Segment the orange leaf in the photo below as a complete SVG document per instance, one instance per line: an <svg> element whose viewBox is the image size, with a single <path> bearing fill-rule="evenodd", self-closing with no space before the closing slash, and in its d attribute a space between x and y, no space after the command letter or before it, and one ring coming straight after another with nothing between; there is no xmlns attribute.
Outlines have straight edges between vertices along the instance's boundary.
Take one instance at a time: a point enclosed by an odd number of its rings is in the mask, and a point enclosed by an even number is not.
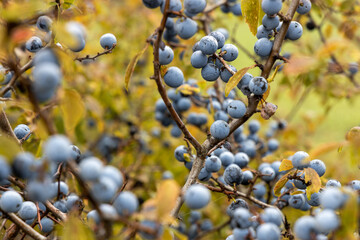
<svg viewBox="0 0 360 240"><path fill-rule="evenodd" d="M293 167L292 161L287 159L283 159L279 168L279 171L286 171L292 169Z"/></svg>

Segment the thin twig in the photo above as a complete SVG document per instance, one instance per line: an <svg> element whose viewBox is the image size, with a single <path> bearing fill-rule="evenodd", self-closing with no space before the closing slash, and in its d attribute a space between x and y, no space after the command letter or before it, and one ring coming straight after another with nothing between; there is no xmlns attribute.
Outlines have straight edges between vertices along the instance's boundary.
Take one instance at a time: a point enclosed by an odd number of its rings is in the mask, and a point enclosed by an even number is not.
<svg viewBox="0 0 360 240"><path fill-rule="evenodd" d="M88 55L84 57L78 57L73 60L75 61L79 61L81 62L85 60L91 60L95 61L96 59L97 58L103 55L105 55L111 53L112 53L112 51L116 46L116 44L112 44L114 45L109 49L107 49L103 52L99 53L98 52L95 56L91 57Z"/></svg>
<svg viewBox="0 0 360 240"><path fill-rule="evenodd" d="M17 216L13 213L3 213L7 215L9 219L25 232L34 239L39 240L46 240L47 238L36 231L27 224Z"/></svg>

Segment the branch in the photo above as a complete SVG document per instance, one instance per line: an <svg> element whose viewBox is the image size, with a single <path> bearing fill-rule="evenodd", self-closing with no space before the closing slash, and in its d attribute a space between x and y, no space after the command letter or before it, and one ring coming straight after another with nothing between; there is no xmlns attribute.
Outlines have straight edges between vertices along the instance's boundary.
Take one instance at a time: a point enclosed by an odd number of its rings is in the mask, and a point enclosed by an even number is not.
<svg viewBox="0 0 360 240"><path fill-rule="evenodd" d="M57 217L63 221L66 221L67 217L66 214L63 213L52 205L49 201L44 202L44 204L49 211ZM17 179L11 176L9 176L8 179L10 182L18 187L22 190L25 190L26 187L24 183L23 183Z"/></svg>
<svg viewBox="0 0 360 240"><path fill-rule="evenodd" d="M223 5L227 3L227 0L224 0L216 4L211 6L204 10L204 14L207 14L213 11L217 8L222 6Z"/></svg>
<svg viewBox="0 0 360 240"><path fill-rule="evenodd" d="M39 240L46 240L47 238L36 231L29 225L27 224L17 216L13 213L3 213L7 215L10 220L14 223L26 233L34 239Z"/></svg>
<svg viewBox="0 0 360 240"><path fill-rule="evenodd" d="M261 76L267 79L276 60L285 37L287 30L292 19L299 4L299 0L293 0L291 3L281 28L279 33L275 36L274 45L270 55L267 60L262 70ZM183 187L182 192L185 192L189 186L193 184L196 180L199 173L204 164L206 154L215 146L221 141L216 139L213 137L209 137L202 145L202 152L200 153L198 152L197 158L194 160L193 165L185 184ZM249 119L253 114L257 112L257 107L260 100L257 96L252 95L248 97L248 107L246 112L244 116L237 120L230 123L230 131L229 136L239 127ZM183 199L179 197L175 206L172 212L172 216L176 217L183 203ZM249 196L251 198L261 206L262 202L256 199ZM243 195L246 199L246 194L239 192L239 197Z"/></svg>
<svg viewBox="0 0 360 240"><path fill-rule="evenodd" d="M261 76L265 78L266 79L268 78L271 71L272 67L276 60L279 55L280 50L284 40L291 21L294 15L299 4L299 0L293 0L290 5L287 14L283 18L283 23L280 30L276 36L274 42L272 50L264 66Z"/></svg>
<svg viewBox="0 0 360 240"><path fill-rule="evenodd" d="M112 53L112 51L116 46L116 44L112 44L114 45L109 49L107 49L103 52L99 53L98 52L95 56L91 57L88 55L87 55L84 57L78 57L73 60L76 61L82 62L84 60L91 60L95 61L95 59L103 55L105 55L111 53Z"/></svg>
<svg viewBox="0 0 360 240"><path fill-rule="evenodd" d="M19 69L15 69L14 74L10 81L9 82L5 87L1 89L0 93L0 97L3 97L5 93L13 87L16 82L16 81L22 74L33 66L33 60L29 60L24 66Z"/></svg>
<svg viewBox="0 0 360 240"><path fill-rule="evenodd" d="M160 25L157 30L157 35L156 40L153 45L154 65L154 74L153 78L157 84L158 90L165 104L173 119L184 135L185 138L189 140L189 142L193 145L197 152L201 152L202 148L201 144L193 137L182 121L178 114L175 110L167 95L166 90L161 80L161 76L159 58L159 50L162 36L169 13L167 10L169 7L169 0L166 0L165 5L164 14Z"/></svg>
<svg viewBox="0 0 360 240"><path fill-rule="evenodd" d="M16 142L20 144L20 142L17 138L12 128L4 110L0 110L0 127L1 131L2 131L10 137L11 137L16 140Z"/></svg>

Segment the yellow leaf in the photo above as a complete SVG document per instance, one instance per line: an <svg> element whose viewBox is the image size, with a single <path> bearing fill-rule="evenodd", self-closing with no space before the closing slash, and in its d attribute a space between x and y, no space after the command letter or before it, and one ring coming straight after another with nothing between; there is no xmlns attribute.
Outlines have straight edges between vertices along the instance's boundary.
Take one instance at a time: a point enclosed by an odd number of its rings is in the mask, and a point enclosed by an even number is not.
<svg viewBox="0 0 360 240"><path fill-rule="evenodd" d="M312 194L318 192L320 192L319 191L321 187L321 180L319 176L315 170L311 168L306 168L304 169L305 177L305 181L306 183L311 182L311 185L307 187L306 194L308 199L310 199Z"/></svg>
<svg viewBox="0 0 360 240"><path fill-rule="evenodd" d="M240 81L242 77L243 77L248 70L253 68L257 65L253 65L253 66L243 68L236 72L229 80L225 87L225 96L227 97L232 89L235 88Z"/></svg>
<svg viewBox="0 0 360 240"><path fill-rule="evenodd" d="M21 151L20 147L15 139L14 139L4 135L0 136L0 155L6 157L10 162L14 158L17 153Z"/></svg>
<svg viewBox="0 0 360 240"><path fill-rule="evenodd" d="M142 206L141 214L145 219L150 220L156 221L157 215L156 213L157 209L157 199L153 198L152 198L145 201Z"/></svg>
<svg viewBox="0 0 360 240"><path fill-rule="evenodd" d="M291 195L303 194L305 192L298 190L296 191L294 191L289 194Z"/></svg>
<svg viewBox="0 0 360 240"><path fill-rule="evenodd" d="M60 107L63 113L63 116L65 128L67 132L69 132L75 128L77 124L81 121L85 114L85 106L83 101L82 98L77 91L70 89L72 90L65 90L64 93Z"/></svg>
<svg viewBox="0 0 360 240"><path fill-rule="evenodd" d="M290 171L281 177L276 183L274 187L274 193L276 196L280 196L281 194L281 189L284 187L288 180L288 176L294 174L295 172L294 168L293 170Z"/></svg>
<svg viewBox="0 0 360 240"><path fill-rule="evenodd" d="M286 171L292 169L293 167L292 161L287 159L283 159L279 168L280 173L282 171Z"/></svg>
<svg viewBox="0 0 360 240"><path fill-rule="evenodd" d="M280 67L284 65L286 63L282 63L282 64L277 65L271 77L267 79L268 83L272 83L270 82L274 81L274 79Z"/></svg>
<svg viewBox="0 0 360 240"><path fill-rule="evenodd" d="M180 187L178 183L174 180L173 179L169 179L161 181L157 191L157 197L156 195L157 203L157 216L159 221L163 223L169 223L173 221L173 219L168 217L170 217L171 210L175 207L175 205L180 193Z"/></svg>
<svg viewBox="0 0 360 240"><path fill-rule="evenodd" d="M75 235L77 240L90 240L95 239L95 237L92 232L78 217L74 216L70 216L66 222L65 222L63 228L59 225L57 225L57 231L61 232L61 239L66 240L73 240Z"/></svg>
<svg viewBox="0 0 360 240"><path fill-rule="evenodd" d="M180 86L176 91L180 91L182 94L187 95L193 95L195 93L199 93L200 91L201 90L197 87L194 87L187 84L184 84Z"/></svg>
<svg viewBox="0 0 360 240"><path fill-rule="evenodd" d="M257 31L258 24L259 18L260 8L260 4L259 0L241 0L241 5L242 15L244 16L245 20L254 36L256 35Z"/></svg>
<svg viewBox="0 0 360 240"><path fill-rule="evenodd" d="M146 51L149 45L149 43L147 43L143 49L132 58L126 69L125 76L125 87L127 91L128 89L129 83L133 72L140 56Z"/></svg>
<svg viewBox="0 0 360 240"><path fill-rule="evenodd" d="M183 156L185 160L185 162L191 162L191 159L189 154L188 153L184 153Z"/></svg>
<svg viewBox="0 0 360 240"><path fill-rule="evenodd" d="M268 97L270 93L271 88L269 84L268 87L266 91L263 95L261 100L258 104L259 109L260 108L266 100Z"/></svg>
<svg viewBox="0 0 360 240"><path fill-rule="evenodd" d="M346 239L353 240L358 239L354 234L354 232L357 232L358 210L359 212L358 197L358 193L354 192L347 191L346 193L348 197L345 206L341 209L340 213L340 217L341 227L338 231L335 231L335 238L333 239Z"/></svg>
<svg viewBox="0 0 360 240"><path fill-rule="evenodd" d="M184 235L177 230L176 228L171 227L167 227L166 226L165 231L169 231L172 235L173 236L177 237L176 238L176 239L181 240L186 240L188 239L186 235ZM164 239L173 239L171 238L166 238L164 234L162 237L162 239L166 240Z"/></svg>

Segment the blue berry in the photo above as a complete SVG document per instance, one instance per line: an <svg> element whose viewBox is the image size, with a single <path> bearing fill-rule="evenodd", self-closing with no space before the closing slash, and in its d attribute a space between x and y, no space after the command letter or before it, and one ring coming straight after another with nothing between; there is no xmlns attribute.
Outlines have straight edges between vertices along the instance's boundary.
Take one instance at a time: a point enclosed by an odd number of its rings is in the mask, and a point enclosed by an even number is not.
<svg viewBox="0 0 360 240"><path fill-rule="evenodd" d="M278 26L280 22L279 18L278 16L274 16L264 15L263 19L262 20L262 24L266 30L272 30L278 27Z"/></svg>
<svg viewBox="0 0 360 240"><path fill-rule="evenodd" d="M303 168L308 166L308 162L309 154L303 151L298 151L291 157L292 163L295 168L303 169Z"/></svg>
<svg viewBox="0 0 360 240"><path fill-rule="evenodd" d="M66 200L65 205L67 209L67 211L71 211L74 208L78 206L81 206L82 202L82 201L78 196L73 194L73 195L68 196Z"/></svg>
<svg viewBox="0 0 360 240"><path fill-rule="evenodd" d="M305 203L306 202L304 194L297 194L295 195L291 195L289 201L288 201L290 206L296 209L300 209Z"/></svg>
<svg viewBox="0 0 360 240"><path fill-rule="evenodd" d="M8 164L6 160L6 159L1 156L0 157L0 181L2 181L7 180L7 179L9 176L11 172L10 166Z"/></svg>
<svg viewBox="0 0 360 240"><path fill-rule="evenodd" d="M339 181L332 179L328 180L328 182L326 183L326 187L334 187L339 188L341 187L341 183Z"/></svg>
<svg viewBox="0 0 360 240"><path fill-rule="evenodd" d="M330 187L328 188L327 188L320 193L320 202L321 206L325 209L329 209L336 210L343 206L345 200L345 196L343 194L338 188Z"/></svg>
<svg viewBox="0 0 360 240"><path fill-rule="evenodd" d="M210 180L211 176L211 172L208 172L205 167L203 168L202 168L198 176L198 179L201 181L206 181Z"/></svg>
<svg viewBox="0 0 360 240"><path fill-rule="evenodd" d="M71 43L70 47L69 45L70 50L74 52L78 52L82 51L85 47L86 42L85 39L85 35L86 35L84 26L83 25L79 23L74 21L71 21L67 23L65 27L68 33L72 36L73 40Z"/></svg>
<svg viewBox="0 0 360 240"><path fill-rule="evenodd" d="M246 107L244 103L242 101L238 100L233 100L235 101L231 101L228 106L227 109L228 114L233 118L240 118L244 116L246 112Z"/></svg>
<svg viewBox="0 0 360 240"><path fill-rule="evenodd" d="M253 179L254 176L252 172L248 170L247 170L243 172L243 178L241 182L242 185L246 185L250 184L252 179Z"/></svg>
<svg viewBox="0 0 360 240"><path fill-rule="evenodd" d="M261 25L257 28L257 32L256 37L259 39L263 38L267 38L269 39L274 35L274 31L272 29L268 30L262 25Z"/></svg>
<svg viewBox="0 0 360 240"><path fill-rule="evenodd" d="M260 198L264 197L264 196L266 192L266 187L262 184L255 184L253 189L253 193L255 197L259 199Z"/></svg>
<svg viewBox="0 0 360 240"><path fill-rule="evenodd" d="M230 128L228 124L224 121L220 120L217 120L211 125L210 130L211 135L215 138L220 140L224 139L228 136L230 132Z"/></svg>
<svg viewBox="0 0 360 240"><path fill-rule="evenodd" d="M32 86L32 89L36 98L40 103L45 102L52 98L55 94L56 90L60 83L62 76L62 75L58 66L52 63L45 63L40 65L36 65L36 66L32 73L33 74L34 82Z"/></svg>
<svg viewBox="0 0 360 240"><path fill-rule="evenodd" d="M206 66L208 62L208 59L206 55L204 54L199 50L194 52L193 53L191 57L191 65L195 68L202 68Z"/></svg>
<svg viewBox="0 0 360 240"><path fill-rule="evenodd" d="M195 185L192 185L187 189L185 193L184 200L187 206L191 209L200 209L205 207L210 201L211 196L210 192L207 188L203 186L198 184L193 184Z"/></svg>
<svg viewBox="0 0 360 240"><path fill-rule="evenodd" d="M30 52L38 52L42 47L42 43L41 38L33 36L35 37L31 37L26 43L26 49Z"/></svg>
<svg viewBox="0 0 360 240"><path fill-rule="evenodd" d="M158 7L162 4L163 0L142 0L143 4L148 8L153 9Z"/></svg>
<svg viewBox="0 0 360 240"><path fill-rule="evenodd" d="M281 233L279 227L272 223L264 223L259 226L256 231L257 235L256 235L258 240L279 240L281 236Z"/></svg>
<svg viewBox="0 0 360 240"><path fill-rule="evenodd" d="M241 6L240 2L238 3L237 3L233 5L230 7L230 11L236 16L242 16Z"/></svg>
<svg viewBox="0 0 360 240"><path fill-rule="evenodd" d="M252 140L243 140L241 144L240 151L245 153L251 158L255 157L256 155L256 143Z"/></svg>
<svg viewBox="0 0 360 240"><path fill-rule="evenodd" d="M225 68L221 68L220 73L220 77L223 82L227 83L229 80L233 75L224 67ZM228 65L230 69L234 72L238 71L237 70L234 66L230 65Z"/></svg>
<svg viewBox="0 0 360 240"><path fill-rule="evenodd" d="M218 44L218 49L222 48L224 46L225 42L225 36L219 31L214 31L209 34L209 35L215 38Z"/></svg>
<svg viewBox="0 0 360 240"><path fill-rule="evenodd" d="M262 0L262 4L261 5L262 9L266 14L271 15L277 14L281 9L282 7L282 1L280 0Z"/></svg>
<svg viewBox="0 0 360 240"><path fill-rule="evenodd" d="M133 214L138 208L139 204L137 197L132 193L128 191L123 191L117 196L113 204L118 214L122 216L129 216Z"/></svg>
<svg viewBox="0 0 360 240"><path fill-rule="evenodd" d="M269 139L268 144L268 150L272 152L276 151L279 147L279 143L278 140L274 139Z"/></svg>
<svg viewBox="0 0 360 240"><path fill-rule="evenodd" d="M178 68L176 67L171 67L167 69L167 71L164 76L164 80L167 85L171 87L176 88L182 85L184 80L184 76L182 71Z"/></svg>
<svg viewBox="0 0 360 240"><path fill-rule="evenodd" d="M220 75L220 71L218 67L214 64L213 63L209 63L205 65L206 66L202 68L201 72L201 76L202 76L204 80L209 81L216 81Z"/></svg>
<svg viewBox="0 0 360 240"><path fill-rule="evenodd" d="M190 99L188 98L182 98L177 102L176 106L178 111L182 112L186 111L190 109L192 104Z"/></svg>
<svg viewBox="0 0 360 240"><path fill-rule="evenodd" d="M266 57L270 55L273 45L273 41L271 41L267 38L261 38L257 40L254 46L254 50L257 55L261 57Z"/></svg>
<svg viewBox="0 0 360 240"><path fill-rule="evenodd" d="M182 8L182 4L180 0L170 0L169 6L168 10L171 11L175 11L177 12L181 10ZM161 6L161 12L164 13L164 10L166 1L162 1ZM178 16L174 14L169 14L169 17L173 18Z"/></svg>
<svg viewBox="0 0 360 240"><path fill-rule="evenodd" d="M54 222L49 218L45 217L43 217L40 222L42 227L39 229L44 233L51 233L49 232L53 231L54 226Z"/></svg>
<svg viewBox="0 0 360 240"><path fill-rule="evenodd" d="M222 52L226 52L225 51L227 52L222 56L225 61L234 61L238 56L238 50L236 46L232 44L225 44L221 49Z"/></svg>
<svg viewBox="0 0 360 240"><path fill-rule="evenodd" d="M163 51L160 47L159 52L159 63L162 65L167 65L172 62L172 61L174 57L174 53L172 49L170 47L166 46L165 47Z"/></svg>
<svg viewBox="0 0 360 240"><path fill-rule="evenodd" d="M236 199L235 201L231 202L231 203L227 208L226 213L232 218L234 214L234 211L239 208L241 208L248 209L249 207L246 201L242 199Z"/></svg>
<svg viewBox="0 0 360 240"><path fill-rule="evenodd" d="M243 175L241 170L240 167L235 164L229 164L231 165L227 166L225 170L223 176L224 174L224 179L227 184L231 186L232 186L235 184L237 185L241 183L243 176L241 175Z"/></svg>
<svg viewBox="0 0 360 240"><path fill-rule="evenodd" d="M44 146L44 154L46 158L50 161L55 163L59 163L68 161L71 157L71 149L69 148L70 144L69 139L62 135L54 135L50 137L49 137Z"/></svg>
<svg viewBox="0 0 360 240"><path fill-rule="evenodd" d="M267 80L265 78L261 77L256 77L252 79L251 79L249 83L249 87L250 91L256 95L262 95L266 92L268 87Z"/></svg>
<svg viewBox="0 0 360 240"><path fill-rule="evenodd" d="M358 72L359 68L359 64L356 62L351 62L353 63L349 63L349 65L348 69L351 75L354 75Z"/></svg>
<svg viewBox="0 0 360 240"><path fill-rule="evenodd" d="M286 34L286 38L291 40L295 40L299 39L302 35L303 31L302 25L299 23L295 21L291 21L291 22L288 29Z"/></svg>
<svg viewBox="0 0 360 240"><path fill-rule="evenodd" d="M115 184L118 187L116 188L120 188L123 184L123 176L121 172L115 167L108 165L109 166L105 166L102 171L101 174L102 177L107 177L111 179Z"/></svg>
<svg viewBox="0 0 360 240"><path fill-rule="evenodd" d="M272 223L280 227L281 226L283 217L281 211L278 210L280 209L272 208L266 208L264 211L260 216L263 221L268 223Z"/></svg>
<svg viewBox="0 0 360 240"><path fill-rule="evenodd" d="M238 152L240 153L236 153L235 156L234 163L240 167L241 168L243 168L247 166L249 162L249 158L247 154L242 152Z"/></svg>
<svg viewBox="0 0 360 240"><path fill-rule="evenodd" d="M208 157L205 161L205 167L208 172L218 172L221 168L222 163L220 159L216 156L212 156Z"/></svg>
<svg viewBox="0 0 360 240"><path fill-rule="evenodd" d="M325 233L330 232L335 230L339 227L340 223L339 217L336 214L333 210L325 209L315 215L315 219L317 223L317 227L320 232Z"/></svg>
<svg viewBox="0 0 360 240"><path fill-rule="evenodd" d="M80 174L83 179L83 180L90 181L95 181L100 177L103 167L103 163L98 158L94 157L89 157L84 159L83 159L79 165Z"/></svg>
<svg viewBox="0 0 360 240"><path fill-rule="evenodd" d="M91 193L96 200L100 202L107 203L109 203L113 198L116 193L117 189L118 189L116 184L113 181L113 180L105 176L101 176L96 183L95 182L91 188Z"/></svg>
<svg viewBox="0 0 360 240"><path fill-rule="evenodd" d="M184 7L186 11L192 14L197 14L203 12L204 8L205 9L207 2L206 4L206 0L185 0L184 3Z"/></svg>
<svg viewBox="0 0 360 240"><path fill-rule="evenodd" d="M229 37L229 33L227 29L223 28L219 28L214 31L218 31L224 35L226 41Z"/></svg>
<svg viewBox="0 0 360 240"><path fill-rule="evenodd" d="M311 8L312 5L310 0L302 0L299 5L296 11L300 14L308 14L306 13L310 12Z"/></svg>
<svg viewBox="0 0 360 240"><path fill-rule="evenodd" d="M251 220L250 222L251 216L251 214L248 209L244 208L238 208L234 210L233 217L240 228L249 228L252 224Z"/></svg>
<svg viewBox="0 0 360 240"><path fill-rule="evenodd" d="M33 176L34 176L33 168L35 163L35 158L32 154L32 153L27 152L23 152L16 155L13 163L12 166L13 171L14 175L18 177L23 179L27 179ZM5 169L3 166L1 169Z"/></svg>
<svg viewBox="0 0 360 240"><path fill-rule="evenodd" d="M251 92L249 88L249 83L252 78L253 80L253 76L249 73L245 73L245 74L241 79L237 86L240 89L243 94L247 96L251 94Z"/></svg>
<svg viewBox="0 0 360 240"><path fill-rule="evenodd" d="M14 132L16 136L19 140L23 139L26 135L30 133L30 129L27 125L23 124L19 124L19 125L15 127ZM30 136L29 134L25 140L27 140Z"/></svg>
<svg viewBox="0 0 360 240"><path fill-rule="evenodd" d="M305 216L301 217L295 222L294 227L294 232L297 237L302 240L312 239L312 235L317 233L316 226L317 224L315 219L311 216Z"/></svg>
<svg viewBox="0 0 360 240"><path fill-rule="evenodd" d="M360 190L360 181L358 180L353 180L352 182L351 180L351 185L350 186L356 191Z"/></svg>
<svg viewBox="0 0 360 240"><path fill-rule="evenodd" d="M181 19L180 17L176 22L174 28L179 37L183 39L188 39L194 36L198 29L197 23L193 20L189 18Z"/></svg>
<svg viewBox="0 0 360 240"><path fill-rule="evenodd" d="M175 149L174 155L177 160L181 162L185 162L184 154L187 153L188 153L188 152L187 148L183 145L179 146Z"/></svg>
<svg viewBox="0 0 360 240"><path fill-rule="evenodd" d="M45 32L49 32L51 28L52 22L51 18L47 17L49 16L43 15L45 16L40 16L37 20L36 25L38 29Z"/></svg>
<svg viewBox="0 0 360 240"><path fill-rule="evenodd" d="M0 199L0 206L2 210L8 213L15 213L19 211L23 202L23 200L19 193L18 193L14 191L7 191L3 193Z"/></svg>
<svg viewBox="0 0 360 240"><path fill-rule="evenodd" d="M202 38L199 43L199 49L206 55L210 55L214 53L215 53L218 48L218 44L216 38L215 38L212 36L206 36Z"/></svg>
<svg viewBox="0 0 360 240"><path fill-rule="evenodd" d="M71 154L69 155L71 155L71 159L77 162L78 164L80 161L81 157L81 153L80 149L76 146L75 145L71 145L69 146Z"/></svg>
<svg viewBox="0 0 360 240"><path fill-rule="evenodd" d="M228 122L229 118L226 112L221 110L219 110L215 113L214 118L215 121L219 120L222 120L226 122Z"/></svg>
<svg viewBox="0 0 360 240"><path fill-rule="evenodd" d="M306 199L309 205L314 206L319 206L320 204L320 193L314 192L316 193L311 194L310 199L311 200Z"/></svg>
<svg viewBox="0 0 360 240"><path fill-rule="evenodd" d="M313 169L317 172L320 177L324 175L326 170L326 167L323 161L317 159L310 161L309 166L309 167Z"/></svg>
<svg viewBox="0 0 360 240"><path fill-rule="evenodd" d="M261 170L261 174L263 174L263 176L261 176L261 179L267 182L269 182L273 180L275 178L276 174L274 170L270 167L266 167Z"/></svg>
<svg viewBox="0 0 360 240"><path fill-rule="evenodd" d="M110 49L117 43L117 39L116 38L113 34L109 33L105 33L107 34L102 35L100 39L100 45L105 49Z"/></svg>
<svg viewBox="0 0 360 240"><path fill-rule="evenodd" d="M227 151L226 151L222 153L221 153L219 157L221 161L222 164L225 168L231 164L235 163L234 162L234 156L231 152Z"/></svg>

